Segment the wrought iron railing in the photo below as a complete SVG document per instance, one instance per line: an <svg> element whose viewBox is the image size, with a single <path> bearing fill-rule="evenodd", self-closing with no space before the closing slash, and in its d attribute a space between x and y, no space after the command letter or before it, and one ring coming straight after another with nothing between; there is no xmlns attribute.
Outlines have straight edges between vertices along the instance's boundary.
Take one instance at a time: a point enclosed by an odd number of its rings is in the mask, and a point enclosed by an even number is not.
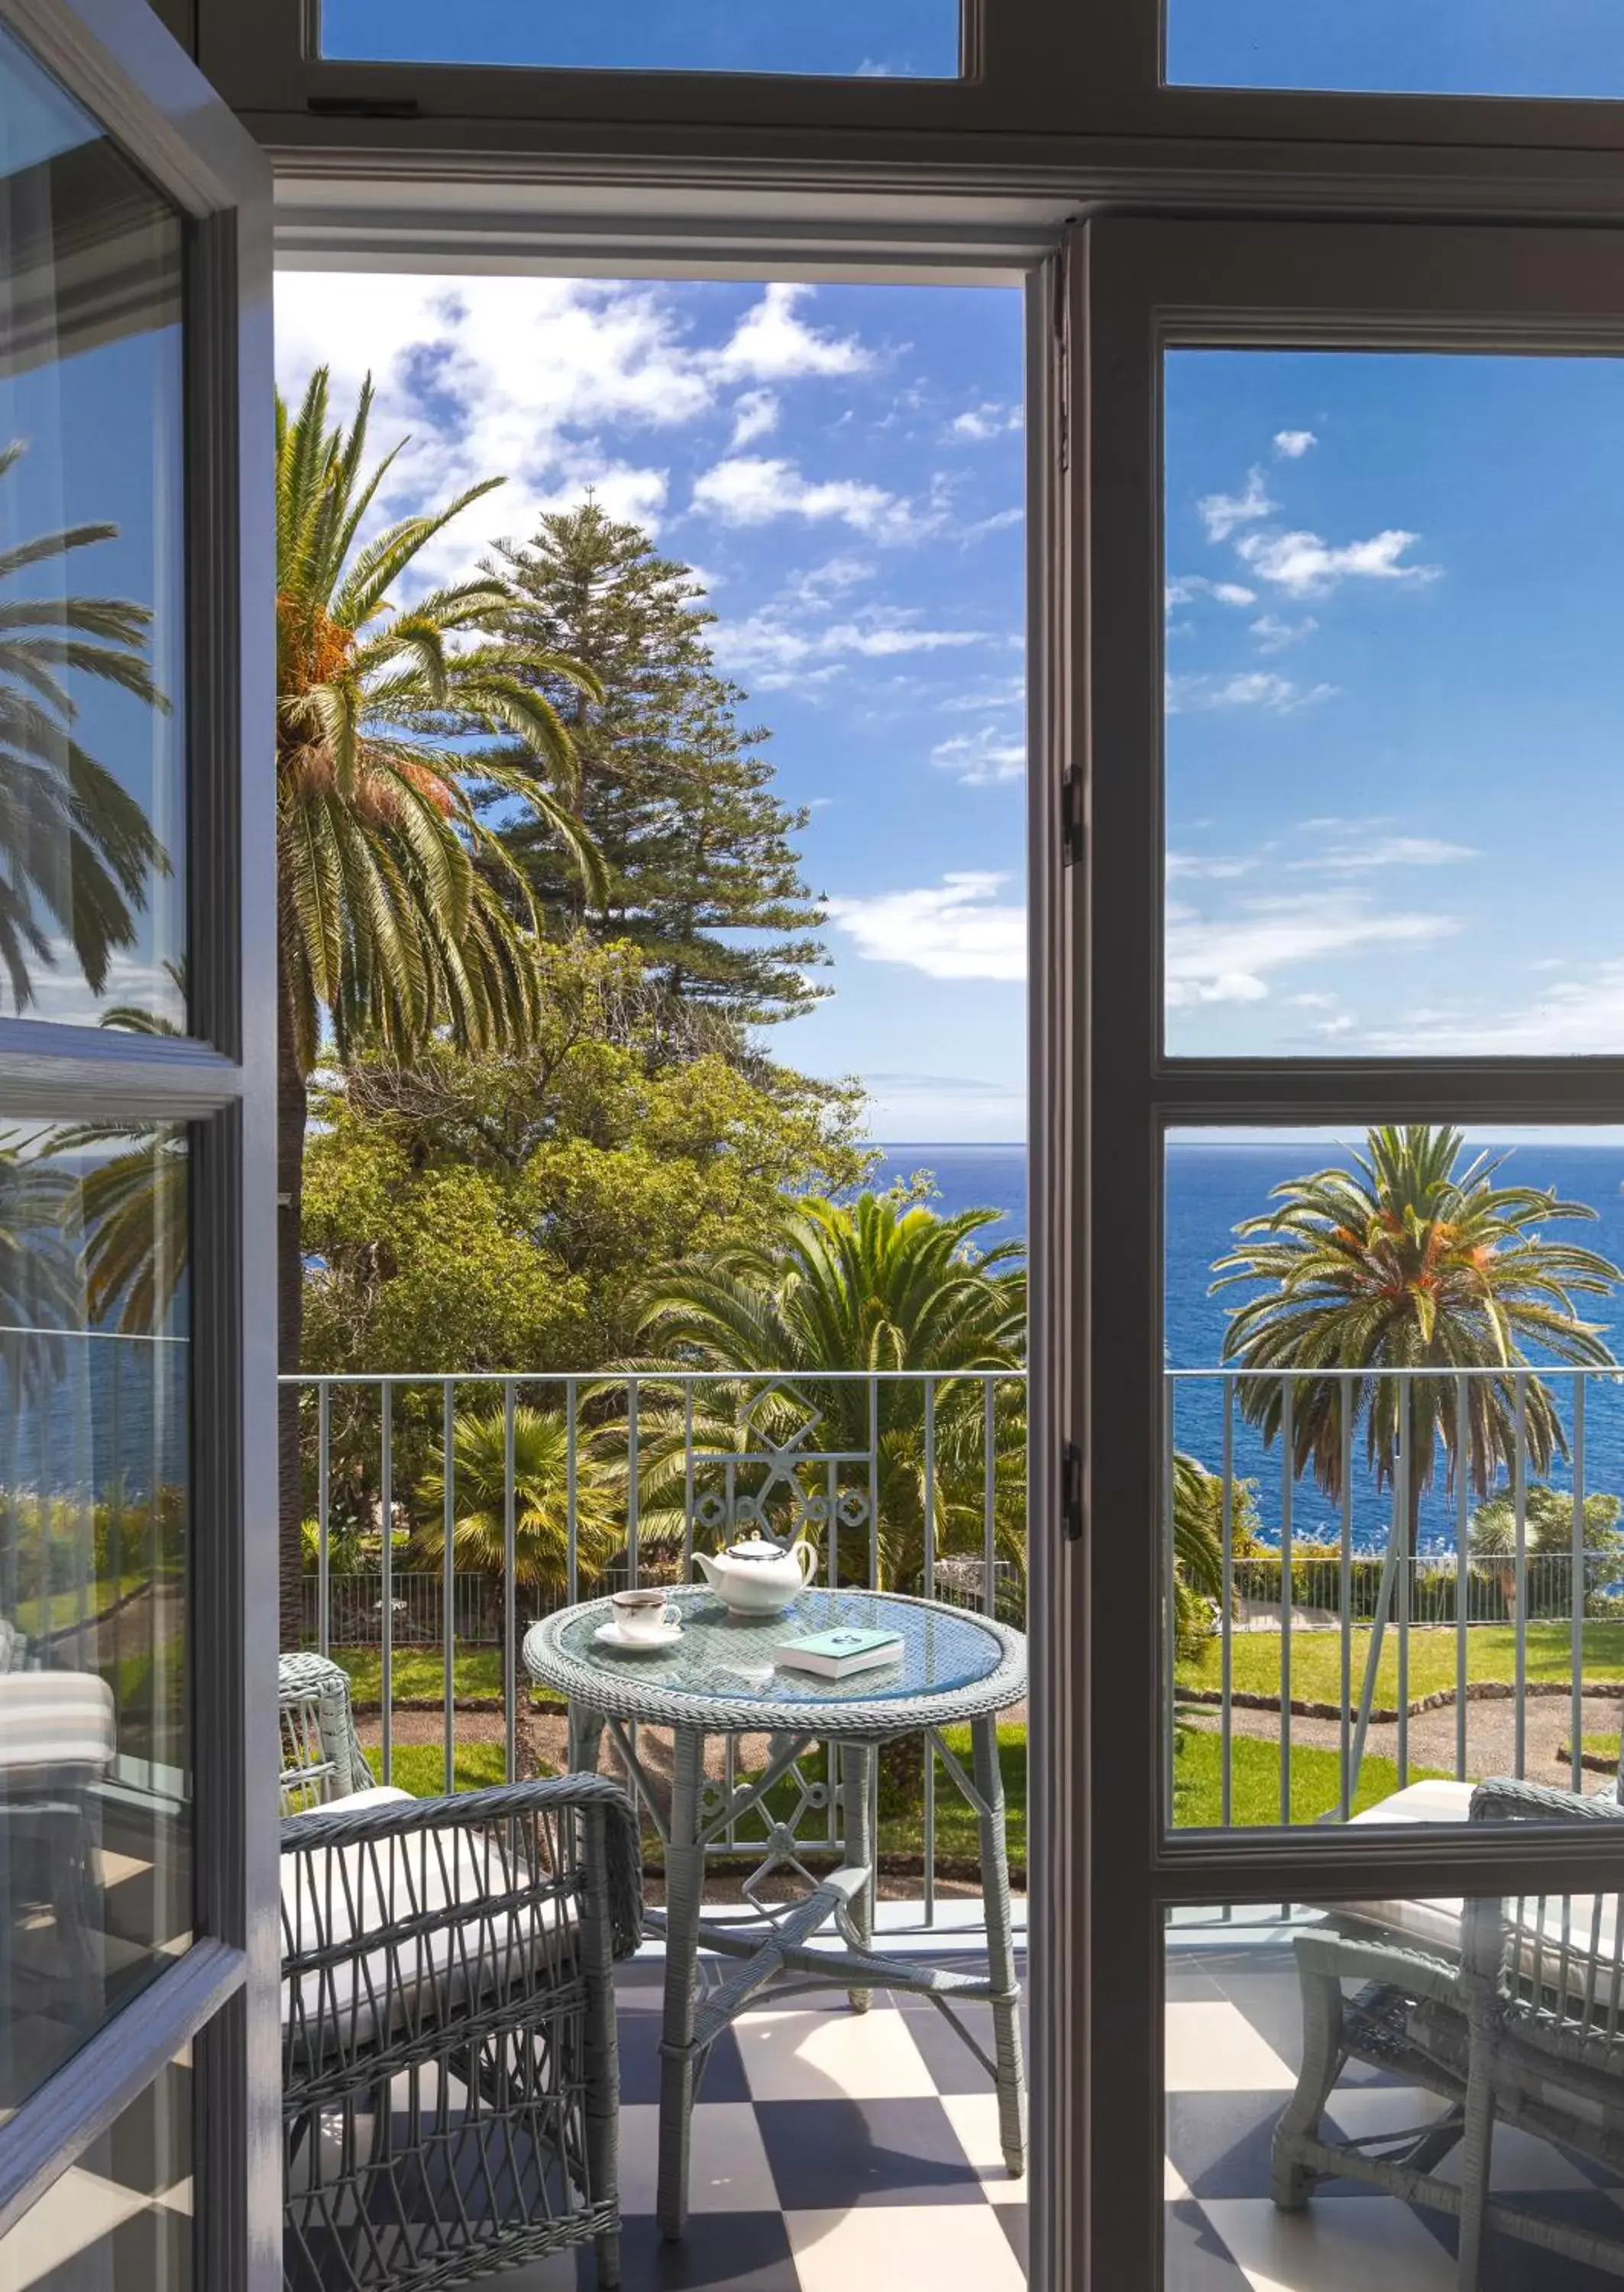
<svg viewBox="0 0 1624 2292"><path fill-rule="evenodd" d="M1478 1699L1510 1704L1509 1738L1483 1770L1528 1777L1530 1703L1556 1695L1567 1703L1562 1780L1585 1788L1585 1697L1614 1699L1624 1719L1624 1376L1617 1370L1545 1368L1405 1371L1170 1369L1165 1373L1163 1555L1165 1729L1169 1801L1179 1815L1179 1750L1202 1727L1218 1736L1218 1801L1195 1820L1236 1820L1237 1713L1278 1747L1278 1821L1292 1820L1294 1719L1335 1727L1336 1791L1321 1819L1347 1820L1358 1801L1372 1724L1381 1729L1402 1788L1417 1767L1479 1780L1467 1720ZM1204 1571L1177 1562L1175 1455L1190 1457L1210 1475L1209 1530L1216 1529L1218 1581L1194 1624L1170 1587ZM1444 1429L1472 1421L1474 1390L1487 1382L1506 1441L1494 1468L1458 1469ZM1371 1414L1384 1387L1418 1391L1418 1404L1391 1413L1415 1424L1409 1456L1401 1432L1389 1456L1369 1446ZM1419 1712L1453 1706L1453 1739L1413 1760L1411 1727ZM1295 1471L1293 1430L1312 1406L1318 1436L1306 1470Z"/></svg>
<svg viewBox="0 0 1624 2292"><path fill-rule="evenodd" d="M826 1371L794 1376L663 1369L591 1375L316 1376L284 1379L299 1394L310 1555L301 1617L306 1644L352 1662L366 1683L362 1719L386 1780L393 1775L402 1666L410 1655L421 1707L424 1655L440 1675L443 1786L452 1789L470 1705L489 1696L458 1692L473 1657L498 1650L505 1774L518 1774L527 1684L519 1655L527 1624L550 1609L640 1580L688 1581L694 1556L753 1528L814 1541L822 1583L894 1587L1025 1622L1025 1377L1010 1371ZM758 1818L728 1825L712 1851L734 1860L758 1852L775 1826L808 1855L837 1852L836 1806L814 1759ZM934 1917L939 1881L935 1759L927 1756L918 1788L921 1886L926 1918ZM522 1410L545 1414L550 1479L538 1488L521 1455ZM456 1526L477 1508L500 1543L500 1567L472 1567ZM729 1739L724 1785L733 1787L741 1749Z"/></svg>

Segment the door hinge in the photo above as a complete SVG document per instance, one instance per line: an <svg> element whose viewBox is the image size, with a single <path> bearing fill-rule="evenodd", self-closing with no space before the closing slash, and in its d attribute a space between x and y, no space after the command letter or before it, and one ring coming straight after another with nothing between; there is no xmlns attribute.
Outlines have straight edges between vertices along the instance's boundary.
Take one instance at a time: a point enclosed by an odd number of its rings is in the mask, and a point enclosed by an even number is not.
<svg viewBox="0 0 1624 2292"><path fill-rule="evenodd" d="M1062 1447L1061 1465L1061 1517L1064 1537L1069 1542L1081 1541L1083 1532L1083 1462L1081 1449L1075 1441L1066 1441Z"/></svg>
<svg viewBox="0 0 1624 2292"><path fill-rule="evenodd" d="M1074 764L1065 770L1061 779L1061 855L1064 865L1080 864L1085 855L1086 827L1085 824L1083 778L1081 767Z"/></svg>

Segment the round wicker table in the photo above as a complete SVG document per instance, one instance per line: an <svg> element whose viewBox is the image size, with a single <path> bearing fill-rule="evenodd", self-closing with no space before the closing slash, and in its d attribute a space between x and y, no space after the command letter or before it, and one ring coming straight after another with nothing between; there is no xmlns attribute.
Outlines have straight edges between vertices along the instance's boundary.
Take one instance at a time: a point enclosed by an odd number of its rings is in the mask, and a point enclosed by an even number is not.
<svg viewBox="0 0 1624 2292"><path fill-rule="evenodd" d="M985 2065L998 2092L1001 2149L1012 2175L1025 2169L1025 2086L996 1715L1026 1694L1025 1637L988 1617L935 1602L858 1590L807 1589L777 1618L737 1618L704 1587L688 1586L670 1595L681 1610L681 1638L661 1649L625 1653L599 1645L595 1634L612 1614L607 1599L575 1606L542 1620L526 1636L523 1657L530 1676L569 1699L571 1770L594 1771L606 1726L665 1842L666 1911L648 1920L666 1941L657 2215L665 2236L680 2236L687 2217L689 2133L696 2072L712 2042L768 1984L846 1988L855 2009L864 2010L873 1987L917 1992L936 2003ZM873 1952L875 1753L881 1743L923 1731L977 1818L988 1963L985 1975ZM840 1866L792 1903L760 1903L743 1917L701 1919L706 1852L756 1808L808 1749L824 1743L842 1824ZM904 1645L896 1661L833 1682L776 1664L780 1641L839 1626L897 1631ZM707 1735L768 1737L765 1767L720 1787L704 1777ZM671 1728L673 1754L668 1811L641 1763L633 1730L639 1722ZM991 2004L994 2052L986 2056L953 2009L969 2000ZM700 2004L696 1966L701 1948L737 1961L735 1970ZM941 1729L968 1722L972 1736L969 1771L941 1739ZM841 1947L813 1946L811 1936L832 1923ZM793 1843L768 1826L782 1860L793 1863Z"/></svg>

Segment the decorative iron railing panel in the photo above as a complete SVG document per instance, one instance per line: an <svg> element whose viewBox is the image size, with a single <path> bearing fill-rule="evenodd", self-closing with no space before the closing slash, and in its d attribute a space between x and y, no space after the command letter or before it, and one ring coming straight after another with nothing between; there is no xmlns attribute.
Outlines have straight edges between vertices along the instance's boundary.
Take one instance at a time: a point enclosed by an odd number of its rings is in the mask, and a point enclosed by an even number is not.
<svg viewBox="0 0 1624 2292"><path fill-rule="evenodd" d="M398 1714L438 1696L444 1788L454 1788L458 1747L500 1707L505 1776L519 1774L523 1718L533 1707L519 1659L524 1628L543 1612L632 1583L692 1579L695 1555L753 1532L815 1545L818 1582L897 1588L1025 1622L1025 1380L1010 1371L823 1372L801 1376L652 1369L607 1375L331 1376L285 1379L301 1392L308 1568L301 1623L305 1643L352 1664L365 1735L374 1731L381 1772L394 1775ZM778 1844L816 1859L840 1852L836 1804L819 1746L800 1758L760 1806L725 1827L712 1853L743 1865ZM919 1881L926 1918L934 1918L938 1890L936 1756L916 1776ZM720 1807L763 1747L728 1737L708 1788Z"/></svg>

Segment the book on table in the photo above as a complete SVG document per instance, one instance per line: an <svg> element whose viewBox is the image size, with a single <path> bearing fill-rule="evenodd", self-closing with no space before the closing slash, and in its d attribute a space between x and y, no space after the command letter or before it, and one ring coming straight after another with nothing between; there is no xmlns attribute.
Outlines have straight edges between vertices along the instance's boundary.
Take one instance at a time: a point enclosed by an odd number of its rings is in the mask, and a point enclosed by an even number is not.
<svg viewBox="0 0 1624 2292"><path fill-rule="evenodd" d="M780 1642L776 1650L778 1666L837 1680L857 1672L880 1667L901 1660L904 1645L899 1633L849 1627L836 1627Z"/></svg>

